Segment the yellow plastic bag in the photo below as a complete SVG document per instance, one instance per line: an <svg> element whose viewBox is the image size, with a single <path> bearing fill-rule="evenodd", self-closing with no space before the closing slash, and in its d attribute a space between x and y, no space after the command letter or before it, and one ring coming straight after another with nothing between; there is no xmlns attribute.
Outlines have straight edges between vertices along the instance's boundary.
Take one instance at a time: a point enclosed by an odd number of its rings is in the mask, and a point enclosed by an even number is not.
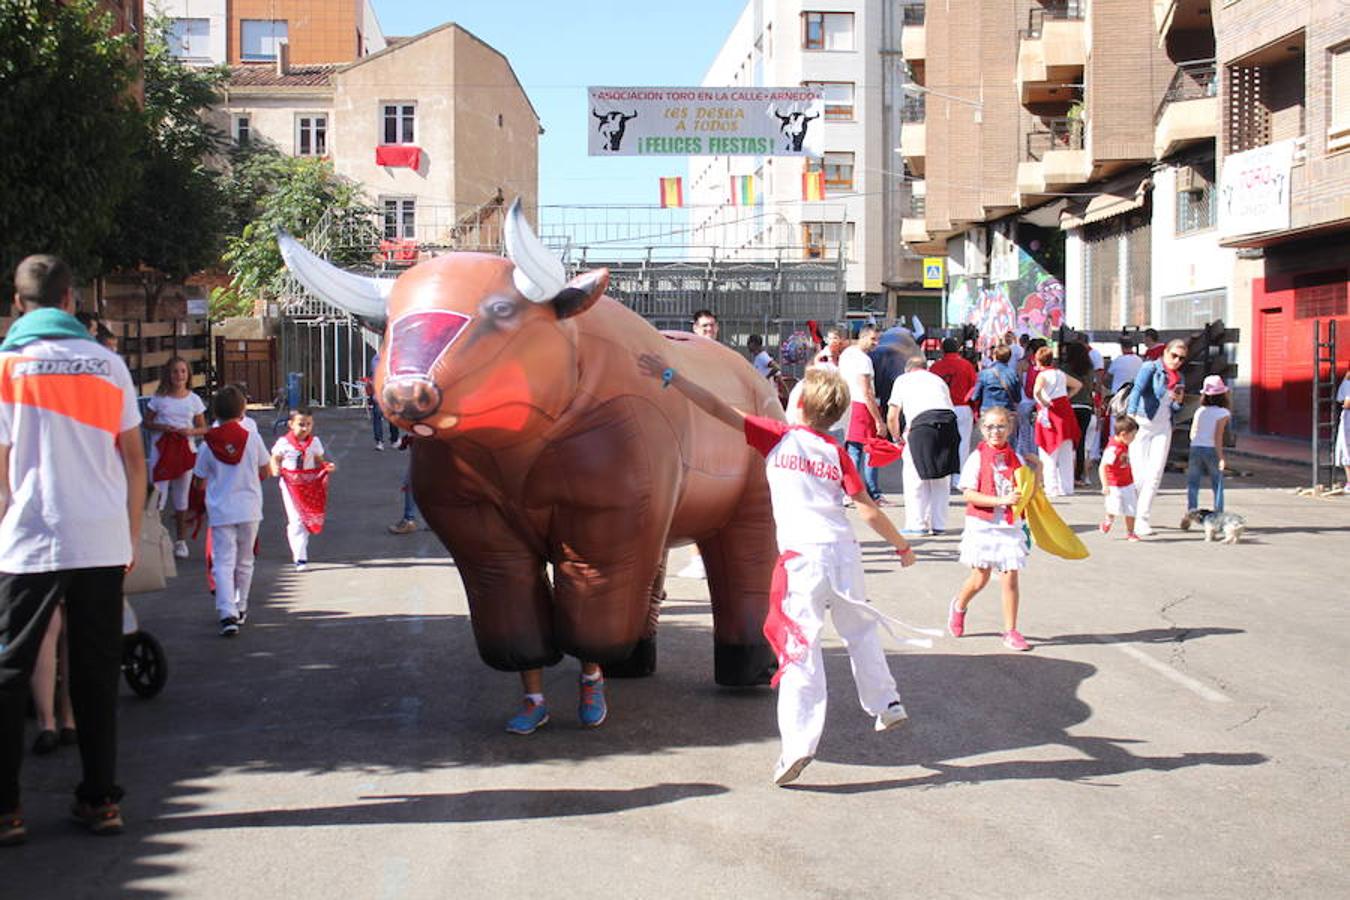
<svg viewBox="0 0 1350 900"><path fill-rule="evenodd" d="M1015 514L1025 515L1034 544L1049 553L1065 559L1075 560L1088 558L1089 553L1085 545L1066 523L1061 519L1039 486L1035 473L1028 466L1023 466L1015 471L1015 483L1021 498L1014 508Z"/></svg>

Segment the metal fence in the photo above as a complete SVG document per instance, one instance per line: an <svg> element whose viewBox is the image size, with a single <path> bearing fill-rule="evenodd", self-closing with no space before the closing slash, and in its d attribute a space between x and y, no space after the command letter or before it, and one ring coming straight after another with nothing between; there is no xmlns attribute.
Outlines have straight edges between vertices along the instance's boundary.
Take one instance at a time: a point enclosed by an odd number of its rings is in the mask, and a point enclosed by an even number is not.
<svg viewBox="0 0 1350 900"><path fill-rule="evenodd" d="M1218 88L1217 70L1214 58L1179 63L1166 91L1155 112L1155 124L1160 122L1169 104L1183 101L1216 97Z"/></svg>
<svg viewBox="0 0 1350 900"><path fill-rule="evenodd" d="M1030 161L1041 161L1047 152L1056 151L1084 150L1084 135L1083 120L1072 117L1047 117L1041 119L1039 125L1032 128L1025 136L1025 160Z"/></svg>

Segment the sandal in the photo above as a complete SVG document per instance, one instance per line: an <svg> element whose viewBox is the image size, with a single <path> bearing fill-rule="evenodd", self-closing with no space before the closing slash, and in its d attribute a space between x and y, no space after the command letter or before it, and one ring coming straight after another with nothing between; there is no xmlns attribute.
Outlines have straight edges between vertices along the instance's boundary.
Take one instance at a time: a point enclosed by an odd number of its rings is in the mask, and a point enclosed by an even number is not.
<svg viewBox="0 0 1350 900"><path fill-rule="evenodd" d="M23 843L27 837L27 833L21 810L16 810L9 813L0 814L0 846L11 846Z"/></svg>

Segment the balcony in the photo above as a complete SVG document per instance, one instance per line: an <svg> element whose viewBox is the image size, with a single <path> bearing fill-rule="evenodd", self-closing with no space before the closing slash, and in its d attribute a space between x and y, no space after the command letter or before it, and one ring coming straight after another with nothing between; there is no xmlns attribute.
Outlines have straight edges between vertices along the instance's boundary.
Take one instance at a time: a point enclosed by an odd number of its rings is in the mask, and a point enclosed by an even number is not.
<svg viewBox="0 0 1350 900"><path fill-rule="evenodd" d="M900 113L900 148L903 159L916 174L923 174L926 151L926 132L925 123L926 109L925 96L921 95L907 95L903 98Z"/></svg>
<svg viewBox="0 0 1350 900"><path fill-rule="evenodd" d="M901 52L904 59L912 63L924 61L926 57L925 20L925 7L921 5L907 5L902 8Z"/></svg>
<svg viewBox="0 0 1350 900"><path fill-rule="evenodd" d="M1180 63L1155 114L1155 133L1154 148L1155 156L1160 159L1170 155L1189 143L1214 139L1218 133L1219 120L1218 79L1214 60L1201 60Z"/></svg>
<svg viewBox="0 0 1350 900"><path fill-rule="evenodd" d="M1085 4L1082 0L1047 0L1041 5L1029 10L1027 27L1019 31L1017 78L1023 104L1063 102L1070 87L1081 84L1087 59L1087 32L1084 20Z"/></svg>
<svg viewBox="0 0 1350 900"><path fill-rule="evenodd" d="M1153 14L1160 48L1166 46L1168 38L1174 31L1203 30L1213 31L1211 8L1211 0L1153 0Z"/></svg>
<svg viewBox="0 0 1350 900"><path fill-rule="evenodd" d="M1041 124L1025 135L1024 161L1018 167L1018 190L1022 195L1044 193L1050 188L1082 184L1091 179L1092 171L1091 160L1085 146L1086 123L1083 119L1065 117L1043 118Z"/></svg>

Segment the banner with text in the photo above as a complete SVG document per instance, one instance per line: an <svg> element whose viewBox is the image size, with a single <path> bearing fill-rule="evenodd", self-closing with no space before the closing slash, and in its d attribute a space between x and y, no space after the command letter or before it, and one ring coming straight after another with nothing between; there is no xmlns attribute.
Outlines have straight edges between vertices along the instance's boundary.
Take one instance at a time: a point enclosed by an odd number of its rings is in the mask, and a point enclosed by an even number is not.
<svg viewBox="0 0 1350 900"><path fill-rule="evenodd" d="M589 156L679 155L740 155L822 157L822 137L823 89L798 87L590 87L589 92Z"/></svg>
<svg viewBox="0 0 1350 900"><path fill-rule="evenodd" d="M1296 141L1291 139L1224 156L1219 186L1218 229L1221 238L1290 228L1291 173Z"/></svg>

